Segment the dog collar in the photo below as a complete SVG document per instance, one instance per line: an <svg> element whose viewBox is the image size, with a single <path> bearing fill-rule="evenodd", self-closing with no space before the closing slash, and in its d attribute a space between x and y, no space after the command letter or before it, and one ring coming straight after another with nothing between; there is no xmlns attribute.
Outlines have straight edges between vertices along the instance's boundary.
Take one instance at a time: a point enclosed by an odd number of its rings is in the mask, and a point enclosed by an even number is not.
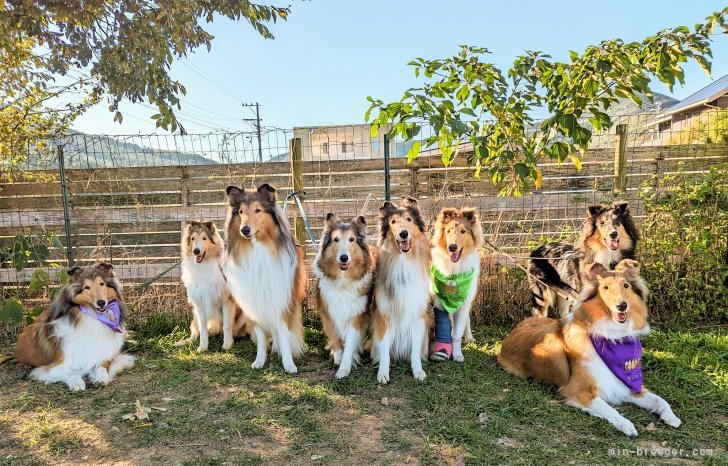
<svg viewBox="0 0 728 466"><path fill-rule="evenodd" d="M641 392L643 383L642 372L642 347L641 340L637 337L630 337L619 340L611 340L600 336L588 335L596 352L612 373L630 389L633 393L637 394Z"/></svg>
<svg viewBox="0 0 728 466"><path fill-rule="evenodd" d="M461 274L451 275L443 275L435 265L430 266L430 274L433 291L441 302L442 306L448 313L452 314L462 307L469 293L471 286L473 285L477 270L473 269L467 272Z"/></svg>
<svg viewBox="0 0 728 466"><path fill-rule="evenodd" d="M108 302L104 311L100 312L91 307L85 306L80 306L81 312L92 316L115 332L122 333L121 327L120 316L121 314L118 301L116 299Z"/></svg>

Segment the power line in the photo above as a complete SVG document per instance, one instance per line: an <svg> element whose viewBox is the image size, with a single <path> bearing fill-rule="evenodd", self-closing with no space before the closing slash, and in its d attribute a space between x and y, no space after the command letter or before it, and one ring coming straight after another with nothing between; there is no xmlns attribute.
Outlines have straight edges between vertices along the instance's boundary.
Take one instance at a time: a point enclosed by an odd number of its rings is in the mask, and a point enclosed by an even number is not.
<svg viewBox="0 0 728 466"><path fill-rule="evenodd" d="M228 95L242 102L244 99L238 95L232 90L202 70L197 67L187 60L179 61L189 69L200 76L204 79L210 84L217 88Z"/></svg>

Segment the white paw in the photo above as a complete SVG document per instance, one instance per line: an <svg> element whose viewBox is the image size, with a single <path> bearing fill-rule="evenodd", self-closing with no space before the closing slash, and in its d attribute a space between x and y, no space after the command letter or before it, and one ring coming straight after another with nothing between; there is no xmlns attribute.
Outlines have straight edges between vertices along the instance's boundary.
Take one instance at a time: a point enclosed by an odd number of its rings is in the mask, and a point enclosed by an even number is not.
<svg viewBox="0 0 728 466"><path fill-rule="evenodd" d="M297 367L294 363L290 363L288 364L284 364L284 369L287 373L291 374L295 374L298 372Z"/></svg>
<svg viewBox="0 0 728 466"><path fill-rule="evenodd" d="M465 359L463 354L461 353L453 354L453 355L453 360L460 363L464 362Z"/></svg>
<svg viewBox="0 0 728 466"><path fill-rule="evenodd" d="M627 419L623 418L624 419L617 420L614 424L615 427L622 432L627 435L636 437L638 434L637 430L632 422Z"/></svg>
<svg viewBox="0 0 728 466"><path fill-rule="evenodd" d="M200 344L196 350L196 352L200 353L205 352L208 350L208 345L204 345Z"/></svg>
<svg viewBox="0 0 728 466"><path fill-rule="evenodd" d="M251 368L254 369L259 369L263 368L265 364L265 360L257 359L251 364Z"/></svg>
<svg viewBox="0 0 728 466"><path fill-rule="evenodd" d="M108 372L106 369L102 369L95 372L91 379L91 382L96 385L107 385L111 380Z"/></svg>
<svg viewBox="0 0 728 466"><path fill-rule="evenodd" d="M425 380L427 376L425 372L422 370L418 370L420 371L413 372L413 377L416 379L414 380L423 381Z"/></svg>
<svg viewBox="0 0 728 466"><path fill-rule="evenodd" d="M678 428L682 423L682 421L676 416L672 413L670 413L662 416L663 423L664 422L669 426L674 428Z"/></svg>
<svg viewBox="0 0 728 466"><path fill-rule="evenodd" d="M383 384L387 384L390 380L389 374L387 373L378 373L377 378L378 383Z"/></svg>
<svg viewBox="0 0 728 466"><path fill-rule="evenodd" d="M86 385L82 378L79 376L77 376L70 379L66 382L70 390L74 392L83 391L86 389Z"/></svg>
<svg viewBox="0 0 728 466"><path fill-rule="evenodd" d="M351 372L351 368L340 367L338 371L336 373L336 377L337 379L341 379L348 376Z"/></svg>
<svg viewBox="0 0 728 466"><path fill-rule="evenodd" d="M227 341L223 343L222 348L222 349L227 351L228 350L233 346L233 341L231 340L232 341Z"/></svg>

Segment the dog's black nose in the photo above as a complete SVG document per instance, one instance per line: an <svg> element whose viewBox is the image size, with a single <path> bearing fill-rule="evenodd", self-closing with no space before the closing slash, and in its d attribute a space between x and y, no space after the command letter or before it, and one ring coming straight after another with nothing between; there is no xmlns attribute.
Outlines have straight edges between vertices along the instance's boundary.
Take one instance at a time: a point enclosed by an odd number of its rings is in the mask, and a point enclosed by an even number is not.
<svg viewBox="0 0 728 466"><path fill-rule="evenodd" d="M244 236L245 235L249 235L251 231L251 229L250 227L246 225L241 230Z"/></svg>
<svg viewBox="0 0 728 466"><path fill-rule="evenodd" d="M627 302L621 302L616 306L619 312L624 312L626 311L628 306Z"/></svg>
<svg viewBox="0 0 728 466"><path fill-rule="evenodd" d="M99 308L101 308L105 307L106 303L106 301L104 300L97 300L97 302L96 303Z"/></svg>
<svg viewBox="0 0 728 466"><path fill-rule="evenodd" d="M448 247L449 251L454 252L456 252L458 248L457 245L458 244L450 244Z"/></svg>
<svg viewBox="0 0 728 466"><path fill-rule="evenodd" d="M346 254L339 256L340 262L344 263L348 262L349 258L348 255L344 255Z"/></svg>
<svg viewBox="0 0 728 466"><path fill-rule="evenodd" d="M611 239L617 239L618 235L618 232L616 231L612 231L609 235Z"/></svg>
<svg viewBox="0 0 728 466"><path fill-rule="evenodd" d="M409 234L407 230L404 230L399 233L400 238L404 239L408 238Z"/></svg>
<svg viewBox="0 0 728 466"><path fill-rule="evenodd" d="M200 250L199 248L195 248L194 247L193 252L195 255L199 255L200 254Z"/></svg>

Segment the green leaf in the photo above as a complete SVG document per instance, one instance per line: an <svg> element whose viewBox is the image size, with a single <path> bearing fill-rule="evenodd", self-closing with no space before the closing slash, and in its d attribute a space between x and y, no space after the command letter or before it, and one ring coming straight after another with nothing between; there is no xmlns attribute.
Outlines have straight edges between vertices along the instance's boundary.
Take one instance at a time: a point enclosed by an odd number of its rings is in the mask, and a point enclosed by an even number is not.
<svg viewBox="0 0 728 466"><path fill-rule="evenodd" d="M69 276L66 270L65 269L61 269L58 274L58 280L60 284L64 285L68 284L69 280Z"/></svg>
<svg viewBox="0 0 728 466"><path fill-rule="evenodd" d="M8 299L0 308L0 322L8 324L16 324L22 322L23 318L22 306L21 302L16 299Z"/></svg>
<svg viewBox="0 0 728 466"><path fill-rule="evenodd" d="M421 141L415 141L410 148L407 153L407 157L408 163L410 163L415 159L417 158L419 154L421 149L422 143Z"/></svg>
<svg viewBox="0 0 728 466"><path fill-rule="evenodd" d="M50 284L50 275L44 270L40 268L36 268L31 276L29 283L29 292L32 294L37 294Z"/></svg>
<svg viewBox="0 0 728 466"><path fill-rule="evenodd" d="M55 235L51 235L51 242L53 246L57 248L62 255L65 255L65 249L59 237Z"/></svg>
<svg viewBox="0 0 728 466"><path fill-rule="evenodd" d="M576 168L580 171L582 170L582 163L579 157L578 157L574 155L570 155L569 157Z"/></svg>
<svg viewBox="0 0 728 466"><path fill-rule="evenodd" d="M26 323L29 325L33 323L36 319L44 310L44 308L40 306L35 306L26 312Z"/></svg>

